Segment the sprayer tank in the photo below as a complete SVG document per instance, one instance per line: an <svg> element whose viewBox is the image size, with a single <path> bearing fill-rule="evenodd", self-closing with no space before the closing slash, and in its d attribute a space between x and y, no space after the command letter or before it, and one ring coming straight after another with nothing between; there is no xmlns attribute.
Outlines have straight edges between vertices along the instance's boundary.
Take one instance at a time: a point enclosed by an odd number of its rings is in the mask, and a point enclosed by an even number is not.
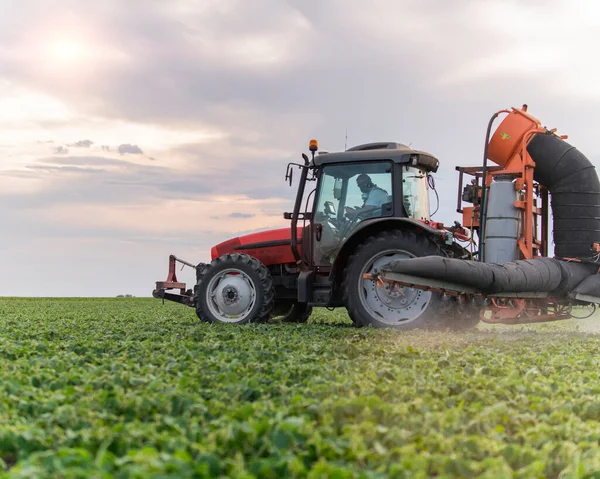
<svg viewBox="0 0 600 479"><path fill-rule="evenodd" d="M520 224L520 211L513 205L518 200L514 182L512 177L504 175L495 177L489 188L488 199L488 212L486 220L485 241L485 252L484 263L503 263L519 259L518 252L518 243Z"/></svg>

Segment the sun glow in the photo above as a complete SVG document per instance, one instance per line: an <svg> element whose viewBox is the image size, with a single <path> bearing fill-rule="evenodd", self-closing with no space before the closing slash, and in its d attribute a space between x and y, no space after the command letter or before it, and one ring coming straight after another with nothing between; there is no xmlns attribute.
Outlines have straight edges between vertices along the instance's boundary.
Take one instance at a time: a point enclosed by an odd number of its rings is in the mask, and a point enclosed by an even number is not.
<svg viewBox="0 0 600 479"><path fill-rule="evenodd" d="M89 55L89 49L86 45L79 41L70 39L62 39L52 43L49 50L50 56L55 60L67 63L74 63L82 60Z"/></svg>

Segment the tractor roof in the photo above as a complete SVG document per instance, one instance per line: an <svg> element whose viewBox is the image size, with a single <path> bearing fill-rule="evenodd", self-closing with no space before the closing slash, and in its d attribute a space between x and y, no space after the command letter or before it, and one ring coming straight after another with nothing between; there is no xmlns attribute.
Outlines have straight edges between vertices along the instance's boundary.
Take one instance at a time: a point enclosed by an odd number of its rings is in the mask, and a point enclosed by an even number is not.
<svg viewBox="0 0 600 479"><path fill-rule="evenodd" d="M400 163L415 164L414 160L416 159L416 164L430 171L436 172L440 163L432 154L412 149L405 145L393 142L381 142L360 145L351 148L343 152L325 153L321 153L314 158L314 162L315 166L339 163L354 162L361 162L379 160L390 160L396 163Z"/></svg>

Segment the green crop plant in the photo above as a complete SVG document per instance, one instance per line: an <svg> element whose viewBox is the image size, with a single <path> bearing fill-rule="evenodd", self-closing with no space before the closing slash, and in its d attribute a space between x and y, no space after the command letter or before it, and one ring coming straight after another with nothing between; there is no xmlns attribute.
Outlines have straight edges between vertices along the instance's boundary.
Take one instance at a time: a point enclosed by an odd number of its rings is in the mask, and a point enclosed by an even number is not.
<svg viewBox="0 0 600 479"><path fill-rule="evenodd" d="M481 326L469 333L355 329L342 311L316 310L307 324L267 324L240 326L198 323L191 309L147 299L9 299L0 299L0 478L133 478L230 477L253 478L423 478L428 477L537 478L600 478L600 336L578 329L595 326L595 319L523 327Z"/></svg>

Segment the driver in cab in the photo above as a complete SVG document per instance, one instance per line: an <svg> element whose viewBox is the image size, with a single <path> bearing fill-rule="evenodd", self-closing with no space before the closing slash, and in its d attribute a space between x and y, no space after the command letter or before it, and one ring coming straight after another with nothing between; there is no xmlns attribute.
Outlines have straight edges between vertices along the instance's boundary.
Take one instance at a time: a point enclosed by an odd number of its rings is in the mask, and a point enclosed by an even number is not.
<svg viewBox="0 0 600 479"><path fill-rule="evenodd" d="M383 205L388 202L388 195L386 191L374 184L369 176L363 173L356 178L357 185L361 191L364 202L361 207L346 207L345 210L346 214L350 219L354 219L359 215L365 213L373 213L380 212Z"/></svg>

